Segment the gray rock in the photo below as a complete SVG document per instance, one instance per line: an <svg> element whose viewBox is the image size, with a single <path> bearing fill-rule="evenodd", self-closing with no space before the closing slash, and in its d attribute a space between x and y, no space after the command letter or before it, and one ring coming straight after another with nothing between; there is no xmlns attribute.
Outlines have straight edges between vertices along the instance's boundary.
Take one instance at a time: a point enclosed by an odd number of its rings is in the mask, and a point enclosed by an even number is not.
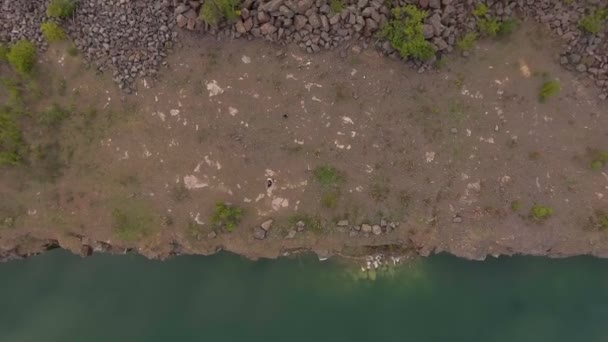
<svg viewBox="0 0 608 342"><path fill-rule="evenodd" d="M449 45L447 44L443 38L439 37L435 37L433 40L433 42L439 51L448 49Z"/></svg>
<svg viewBox="0 0 608 342"><path fill-rule="evenodd" d="M296 15L294 19L294 25L295 29L299 31L300 30L304 28L308 21L308 18L302 15Z"/></svg>
<svg viewBox="0 0 608 342"><path fill-rule="evenodd" d="M256 227L255 226L253 235L255 239L260 240L262 240L266 238L266 236L267 232L263 229L260 227Z"/></svg>
<svg viewBox="0 0 608 342"><path fill-rule="evenodd" d="M253 26L253 19L250 17L244 21L244 27L246 32L250 32L252 30Z"/></svg>
<svg viewBox="0 0 608 342"><path fill-rule="evenodd" d="M183 4L179 4L181 5L177 6L174 12L174 13L178 15L184 13L190 9L187 5Z"/></svg>
<svg viewBox="0 0 608 342"><path fill-rule="evenodd" d="M259 11L257 14L257 18L259 23L261 24L266 23L270 20L270 16L265 12L263 11Z"/></svg>
<svg viewBox="0 0 608 342"><path fill-rule="evenodd" d="M321 26L321 22L319 16L315 13L313 13L308 19L308 21L313 28L314 29L318 28Z"/></svg>
<svg viewBox="0 0 608 342"><path fill-rule="evenodd" d="M262 35L270 35L277 31L277 28L270 23L265 23L260 27L260 31Z"/></svg>
<svg viewBox="0 0 608 342"><path fill-rule="evenodd" d="M444 27L442 23L441 22L441 17L438 13L434 13L429 19L428 21L433 27L435 36L440 36L444 29Z"/></svg>
<svg viewBox="0 0 608 342"><path fill-rule="evenodd" d="M349 221L347 220L340 220L337 222L337 226L344 227L349 225Z"/></svg>
<svg viewBox="0 0 608 342"><path fill-rule="evenodd" d="M440 9L441 7L441 0L429 0L429 6L434 9Z"/></svg>
<svg viewBox="0 0 608 342"><path fill-rule="evenodd" d="M454 127L453 126L450 130L450 133L455 134L459 133L458 132L458 129Z"/></svg>
<svg viewBox="0 0 608 342"><path fill-rule="evenodd" d="M299 0L297 6L297 10L299 14L305 14L307 10L311 8L313 4L313 0Z"/></svg>
<svg viewBox="0 0 608 342"><path fill-rule="evenodd" d="M331 26L338 24L341 18L340 14L335 14L335 15L331 17L329 21Z"/></svg>
<svg viewBox="0 0 608 342"><path fill-rule="evenodd" d="M208 233L207 236L208 239L215 239L217 237L217 233L214 231L212 231Z"/></svg>
<svg viewBox="0 0 608 342"><path fill-rule="evenodd" d="M369 2L369 0L358 0L357 5L358 8L361 9L367 6Z"/></svg>
<svg viewBox="0 0 608 342"><path fill-rule="evenodd" d="M361 227L361 231L365 233L369 233L372 232L372 226L368 224L362 224Z"/></svg>
<svg viewBox="0 0 608 342"><path fill-rule="evenodd" d="M294 16L294 12L286 6L282 5L281 7L280 5L279 11L281 14L282 15L288 18L292 18Z"/></svg>
<svg viewBox="0 0 608 342"><path fill-rule="evenodd" d="M278 10L280 8L284 1L282 0L271 0L271 1L267 3L263 6L266 11L270 12L274 12Z"/></svg>
<svg viewBox="0 0 608 342"><path fill-rule="evenodd" d="M259 226L265 231L268 231L272 227L273 221L272 219L269 219L265 221Z"/></svg>
<svg viewBox="0 0 608 342"><path fill-rule="evenodd" d="M237 32L243 34L247 32L247 30L246 30L242 20L238 20L235 24L235 28Z"/></svg>
<svg viewBox="0 0 608 342"><path fill-rule="evenodd" d="M300 232L304 231L305 227L305 223L302 221L298 221L297 223L296 221L295 227L296 225L296 229L299 233Z"/></svg>
<svg viewBox="0 0 608 342"><path fill-rule="evenodd" d="M187 18L183 15L182 14L178 14L176 18L176 20L178 27L182 28L186 26L188 22L188 18Z"/></svg>
<svg viewBox="0 0 608 342"><path fill-rule="evenodd" d="M367 35L369 35L373 33L378 29L378 25L377 24L373 19L369 18L368 17L365 21L365 31Z"/></svg>
<svg viewBox="0 0 608 342"><path fill-rule="evenodd" d="M382 232L382 227L381 229L380 225L373 225L372 227L372 231L374 235L380 235Z"/></svg>
<svg viewBox="0 0 608 342"><path fill-rule="evenodd" d="M380 222L380 226L383 228L388 226L388 224L386 220L385 219L381 219Z"/></svg>
<svg viewBox="0 0 608 342"><path fill-rule="evenodd" d="M419 3L419 8L420 6L423 10L424 9L428 8L429 4L429 0L419 0L418 5Z"/></svg>
<svg viewBox="0 0 608 342"><path fill-rule="evenodd" d="M586 65L582 63L581 63L576 66L576 70L579 72L585 72L587 69Z"/></svg>
<svg viewBox="0 0 608 342"><path fill-rule="evenodd" d="M459 216L455 216L452 221L454 223L461 223L463 222L463 218Z"/></svg>

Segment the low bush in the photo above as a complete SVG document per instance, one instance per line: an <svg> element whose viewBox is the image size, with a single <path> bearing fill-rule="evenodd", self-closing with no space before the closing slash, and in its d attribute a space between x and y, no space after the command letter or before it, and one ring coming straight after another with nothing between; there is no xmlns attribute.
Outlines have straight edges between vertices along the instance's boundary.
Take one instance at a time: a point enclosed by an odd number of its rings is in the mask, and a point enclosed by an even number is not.
<svg viewBox="0 0 608 342"><path fill-rule="evenodd" d="M410 57L421 60L429 60L434 56L435 51L431 44L425 40L422 32L423 22L427 15L427 12L420 10L415 5L409 5L402 7L392 9L392 19L384 26L380 32L381 37L388 40L393 48L397 50L402 58L406 58Z"/></svg>
<svg viewBox="0 0 608 342"><path fill-rule="evenodd" d="M542 221L547 219L553 215L554 211L552 208L545 206L539 205L535 205L531 208L530 213L530 217L535 220L538 221Z"/></svg>
<svg viewBox="0 0 608 342"><path fill-rule="evenodd" d="M41 30L44 37L47 42L51 43L63 40L66 36L65 32L57 23L48 21L50 22L44 22L41 26Z"/></svg>
<svg viewBox="0 0 608 342"><path fill-rule="evenodd" d="M604 24L604 20L608 18L608 10L604 9L602 10L598 10L591 14L583 17L578 23L578 27L582 30L588 33L595 34L600 32Z"/></svg>
<svg viewBox="0 0 608 342"><path fill-rule="evenodd" d="M477 39L477 33L473 32L469 32L462 37L456 42L456 46L459 50L464 51L468 51L473 49L476 43Z"/></svg>
<svg viewBox="0 0 608 342"><path fill-rule="evenodd" d="M128 206L125 208L117 208L112 211L113 227L113 232L120 240L127 241L133 241L145 237L153 227L155 223L152 215L148 211L137 206Z"/></svg>
<svg viewBox="0 0 608 342"><path fill-rule="evenodd" d="M54 18L66 18L72 15L76 8L76 0L51 0L47 8L47 16Z"/></svg>
<svg viewBox="0 0 608 342"><path fill-rule="evenodd" d="M8 46L7 46L4 44L0 43L0 61L7 61L7 57L9 50Z"/></svg>
<svg viewBox="0 0 608 342"><path fill-rule="evenodd" d="M208 0L203 3L199 15L201 20L210 25L215 26L222 20L234 20L240 14L237 10L238 5L240 4L240 0Z"/></svg>
<svg viewBox="0 0 608 342"><path fill-rule="evenodd" d="M314 177L318 184L325 188L336 188L344 182L344 178L340 171L333 167L328 165L318 166L314 171Z"/></svg>
<svg viewBox="0 0 608 342"><path fill-rule="evenodd" d="M343 0L330 0L330 8L332 13L337 14L335 13L340 13L344 10L345 6Z"/></svg>
<svg viewBox="0 0 608 342"><path fill-rule="evenodd" d="M488 11L488 6L482 3L478 5L477 5L473 11L472 10L472 14L476 17L482 17L486 15Z"/></svg>
<svg viewBox="0 0 608 342"><path fill-rule="evenodd" d="M211 224L219 228L222 228L231 233L241 221L244 213L243 209L236 206L220 202L215 204L215 210L212 216L211 220Z"/></svg>
<svg viewBox="0 0 608 342"><path fill-rule="evenodd" d="M501 24L495 19L491 19L483 18L478 20L477 25L480 32L484 35L488 37L496 37L499 33L501 28Z"/></svg>
<svg viewBox="0 0 608 342"><path fill-rule="evenodd" d="M36 54L36 49L35 45L31 42L26 40L22 40L12 45L7 55L7 59L9 63L13 68L17 72L23 75L27 75L31 73L34 65Z"/></svg>

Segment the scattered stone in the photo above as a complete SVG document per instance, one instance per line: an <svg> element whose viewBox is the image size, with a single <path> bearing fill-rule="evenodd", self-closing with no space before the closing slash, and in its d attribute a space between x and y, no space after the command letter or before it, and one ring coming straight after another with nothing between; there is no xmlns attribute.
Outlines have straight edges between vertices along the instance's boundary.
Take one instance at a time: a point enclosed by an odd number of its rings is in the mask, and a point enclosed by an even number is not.
<svg viewBox="0 0 608 342"><path fill-rule="evenodd" d="M461 223L463 222L463 218L459 216L455 216L452 221L454 223Z"/></svg>
<svg viewBox="0 0 608 342"><path fill-rule="evenodd" d="M267 232L271 227L273 223L273 220L271 219L267 219L269 220L264 221L260 226L263 230Z"/></svg>
<svg viewBox="0 0 608 342"><path fill-rule="evenodd" d="M372 226L368 224L362 224L361 227L361 231L365 233L369 233L372 232Z"/></svg>
<svg viewBox="0 0 608 342"><path fill-rule="evenodd" d="M207 236L208 239L215 239L217 237L217 233L214 231L212 231L208 233Z"/></svg>
<svg viewBox="0 0 608 342"><path fill-rule="evenodd" d="M81 247L79 255L82 257L86 257L90 256L93 252L93 250L91 246L89 245L83 244Z"/></svg>
<svg viewBox="0 0 608 342"><path fill-rule="evenodd" d="M295 238L295 237L297 233L297 231L293 229L291 229L288 233L286 237L286 239L291 239Z"/></svg>
<svg viewBox="0 0 608 342"><path fill-rule="evenodd" d="M258 240L262 240L266 238L267 233L266 230L265 230L260 227L255 227L254 230L254 238Z"/></svg>
<svg viewBox="0 0 608 342"><path fill-rule="evenodd" d="M349 221L347 220L341 220L337 222L337 226L342 227L348 226L349 225Z"/></svg>
<svg viewBox="0 0 608 342"><path fill-rule="evenodd" d="M372 227L372 231L374 235L380 235L382 233L382 229L380 225L373 225Z"/></svg>
<svg viewBox="0 0 608 342"><path fill-rule="evenodd" d="M450 130L451 135L452 134L456 134L458 133L458 129L454 127L453 126Z"/></svg>
<svg viewBox="0 0 608 342"><path fill-rule="evenodd" d="M305 223L302 221L298 221L296 224L296 228L298 232L301 232L305 230Z"/></svg>

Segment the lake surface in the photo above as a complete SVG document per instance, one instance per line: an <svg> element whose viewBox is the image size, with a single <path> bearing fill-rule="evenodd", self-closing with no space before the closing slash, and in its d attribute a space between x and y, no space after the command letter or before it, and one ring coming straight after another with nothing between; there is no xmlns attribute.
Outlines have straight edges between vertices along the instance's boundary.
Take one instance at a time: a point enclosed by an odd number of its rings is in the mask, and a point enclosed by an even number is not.
<svg viewBox="0 0 608 342"><path fill-rule="evenodd" d="M210 257L182 256L165 262L151 261L135 255L117 256L97 255L84 259L57 250L31 259L0 264L0 342L46 341L79 342L166 341L411 341L507 341L512 342L571 341L608 341L608 261L585 257L559 260L525 257L492 259L485 262L469 262L446 256L437 256L419 260L395 270L393 276L379 275L375 281L354 279L344 266L331 262L320 262L312 257L251 262L235 255L223 254Z"/></svg>

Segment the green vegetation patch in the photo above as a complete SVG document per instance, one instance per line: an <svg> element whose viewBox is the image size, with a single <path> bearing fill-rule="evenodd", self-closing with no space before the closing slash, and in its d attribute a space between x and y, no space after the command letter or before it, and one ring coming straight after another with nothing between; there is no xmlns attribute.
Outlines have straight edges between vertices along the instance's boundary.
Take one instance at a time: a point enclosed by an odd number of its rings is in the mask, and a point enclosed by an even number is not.
<svg viewBox="0 0 608 342"><path fill-rule="evenodd" d="M344 0L330 0L330 8L332 13L337 14L335 13L340 13L345 9L345 5L343 1Z"/></svg>
<svg viewBox="0 0 608 342"><path fill-rule="evenodd" d="M8 46L7 46L4 44L0 43L0 61L7 61L7 57L9 50Z"/></svg>
<svg viewBox="0 0 608 342"><path fill-rule="evenodd" d="M511 209L513 212L517 212L522 209L522 205L521 201L517 200L515 200L511 202Z"/></svg>
<svg viewBox="0 0 608 342"><path fill-rule="evenodd" d="M547 99L559 93L561 89L561 86L558 80L551 80L543 83L539 91L539 101L543 103L547 101Z"/></svg>
<svg viewBox="0 0 608 342"><path fill-rule="evenodd" d="M484 35L488 37L496 37L500 31L501 27L501 24L495 19L494 19L483 18L478 20L477 25L480 32Z"/></svg>
<svg viewBox="0 0 608 342"><path fill-rule="evenodd" d="M469 32L462 37L456 42L456 46L459 50L464 51L469 51L473 49L474 48L477 41L478 36L476 32Z"/></svg>
<svg viewBox="0 0 608 342"><path fill-rule="evenodd" d="M480 3L482 4L478 4L472 12L472 14L476 17L481 17L485 16L488 12L488 8L486 4Z"/></svg>
<svg viewBox="0 0 608 342"><path fill-rule="evenodd" d="M155 228L156 228L159 223L151 210L143 203L136 201L124 201L120 207L115 208L112 212L112 225L113 231L117 238L123 241L133 241L144 238Z"/></svg>
<svg viewBox="0 0 608 342"><path fill-rule="evenodd" d="M55 42L60 41L66 38L65 32L57 23L49 21L50 22L45 22L41 24L41 30L44 37L47 42L51 43Z"/></svg>
<svg viewBox="0 0 608 342"><path fill-rule="evenodd" d="M66 18L72 16L76 8L77 2L76 0L51 0L47 8L47 16L53 18Z"/></svg>
<svg viewBox="0 0 608 342"><path fill-rule="evenodd" d="M69 117L69 113L66 109L55 103L51 105L48 109L40 113L39 120L41 123L47 126L56 126L60 124L63 120Z"/></svg>
<svg viewBox="0 0 608 342"><path fill-rule="evenodd" d="M340 171L333 167L328 165L318 166L314 171L314 177L318 184L325 188L336 188L340 186L344 181L344 177Z"/></svg>
<svg viewBox="0 0 608 342"><path fill-rule="evenodd" d="M231 233L240 223L242 219L244 213L243 209L233 205L221 202L216 203L214 212L211 218L211 224L219 228L222 228Z"/></svg>
<svg viewBox="0 0 608 342"><path fill-rule="evenodd" d="M429 60L434 56L435 51L431 44L424 39L422 29L424 20L428 12L420 10L415 5L407 5L407 6L391 9L392 17L379 33L381 37L388 40L393 48L397 50L402 58L406 58L410 57L421 60Z"/></svg>
<svg viewBox="0 0 608 342"><path fill-rule="evenodd" d="M605 21L608 17L608 9L602 9L596 11L593 13L583 17L578 23L578 27L585 32L593 34L599 33L602 29Z"/></svg>
<svg viewBox="0 0 608 342"><path fill-rule="evenodd" d="M72 45L67 50L68 55L74 57L78 55L78 48L77 50L76 46Z"/></svg>
<svg viewBox="0 0 608 342"><path fill-rule="evenodd" d="M290 217L288 221L291 227L295 227L299 221L304 222L304 227L305 229L314 233L322 233L324 229L322 219L318 216L314 216L306 214L297 214Z"/></svg>
<svg viewBox="0 0 608 342"><path fill-rule="evenodd" d="M601 210L597 210L595 213L595 222L597 227L602 230L608 230L608 213L605 212Z"/></svg>
<svg viewBox="0 0 608 342"><path fill-rule="evenodd" d="M27 153L27 146L24 142L21 129L17 120L17 114L9 107L4 107L0 109L0 166L17 165L23 161Z"/></svg>
<svg viewBox="0 0 608 342"><path fill-rule="evenodd" d="M33 68L36 56L36 49L35 45L31 42L26 40L21 40L16 43L12 46L7 54L7 59L9 63L13 68L17 72L22 75L26 75L30 74Z"/></svg>
<svg viewBox="0 0 608 342"><path fill-rule="evenodd" d="M531 208L530 213L530 217L535 220L538 221L543 221L547 219L553 215L554 211L553 209L547 206L537 205L535 205Z"/></svg>
<svg viewBox="0 0 608 342"><path fill-rule="evenodd" d="M237 8L240 4L240 0L206 0L203 4L200 10L199 16L202 21L212 26L216 26L222 20L232 20L236 19L239 14Z"/></svg>

